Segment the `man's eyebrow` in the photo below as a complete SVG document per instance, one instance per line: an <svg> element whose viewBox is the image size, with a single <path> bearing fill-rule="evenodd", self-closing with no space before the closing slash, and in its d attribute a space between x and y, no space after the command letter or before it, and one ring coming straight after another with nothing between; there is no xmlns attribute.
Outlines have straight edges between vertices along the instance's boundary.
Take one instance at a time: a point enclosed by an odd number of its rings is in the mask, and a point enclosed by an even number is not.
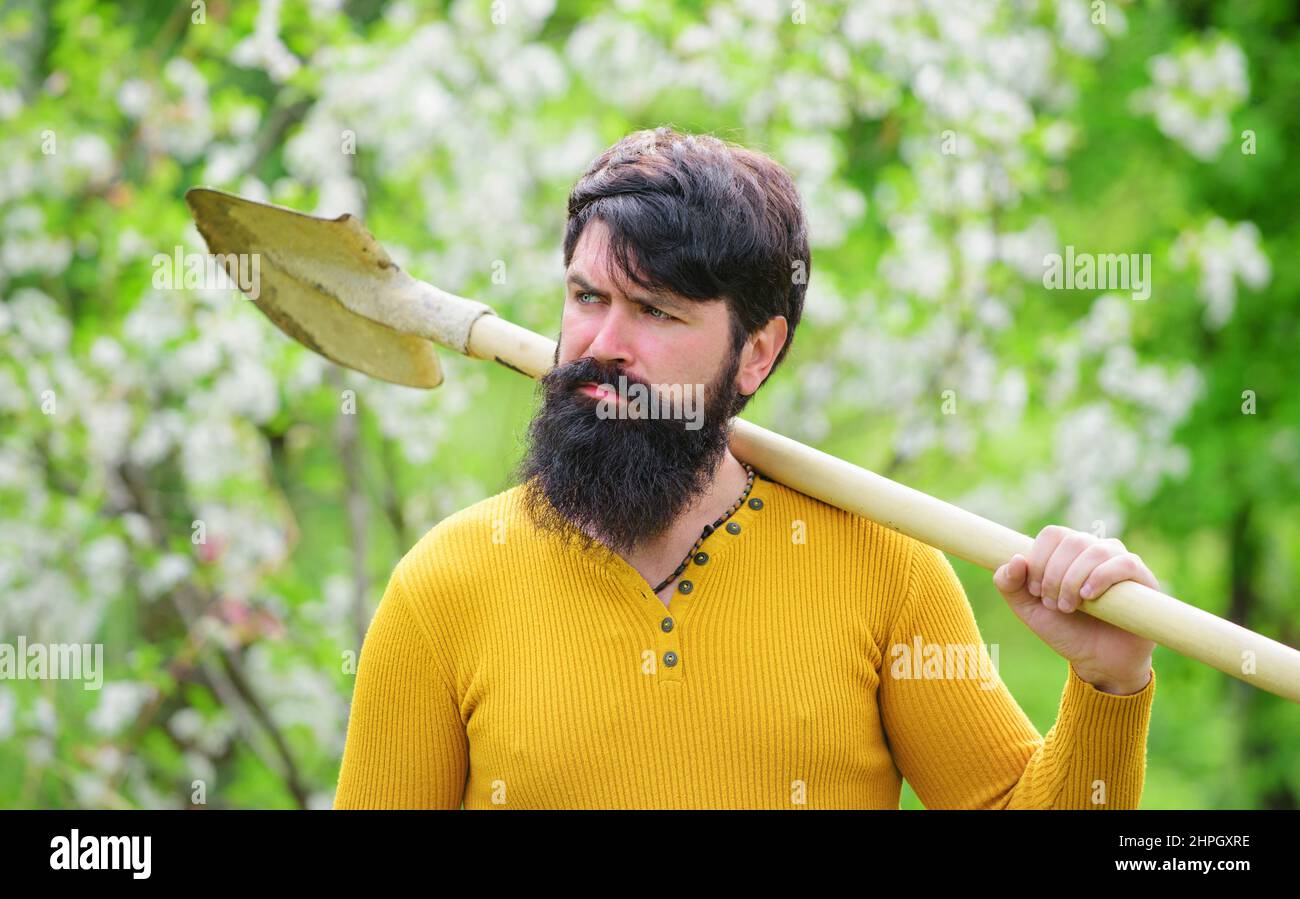
<svg viewBox="0 0 1300 899"><path fill-rule="evenodd" d="M680 303L665 296L650 297L642 295L629 295L629 299L642 305L661 306L679 311L686 311L685 307ZM581 273L572 271L567 274L566 281L579 287L582 291L592 293L599 296L608 297L607 293L595 287Z"/></svg>

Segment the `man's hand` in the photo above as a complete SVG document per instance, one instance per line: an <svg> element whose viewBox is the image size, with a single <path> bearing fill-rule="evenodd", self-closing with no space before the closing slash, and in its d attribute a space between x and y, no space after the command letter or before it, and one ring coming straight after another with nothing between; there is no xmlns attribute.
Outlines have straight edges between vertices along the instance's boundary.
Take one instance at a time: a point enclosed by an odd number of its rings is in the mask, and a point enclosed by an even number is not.
<svg viewBox="0 0 1300 899"><path fill-rule="evenodd" d="M1158 590L1157 579L1138 556L1128 551L1119 539L1106 539L1052 524L1038 533L1028 559L1018 553L994 572L994 583L1014 611L1037 636L1070 662L1077 676L1105 692L1124 695L1139 692L1149 683L1152 653L1155 643L1086 614L1073 614L1081 602L1098 597L1117 581L1132 580Z"/></svg>

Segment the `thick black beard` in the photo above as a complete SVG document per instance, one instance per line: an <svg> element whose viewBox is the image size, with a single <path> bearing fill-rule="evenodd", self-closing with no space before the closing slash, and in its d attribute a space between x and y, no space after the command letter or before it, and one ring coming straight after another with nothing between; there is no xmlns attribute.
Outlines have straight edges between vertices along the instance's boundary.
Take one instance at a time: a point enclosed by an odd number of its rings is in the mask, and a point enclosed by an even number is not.
<svg viewBox="0 0 1300 899"><path fill-rule="evenodd" d="M739 353L733 353L716 382L706 386L703 420L698 429L688 429L686 418L599 418L599 400L575 390L583 382L618 386L619 368L585 356L551 370L538 381L544 402L529 424L526 453L516 469L516 479L523 485L522 504L537 528L577 541L583 553L601 545L622 555L646 541L662 535L695 498L708 488L729 443L731 411L738 398L733 381L739 366Z"/></svg>

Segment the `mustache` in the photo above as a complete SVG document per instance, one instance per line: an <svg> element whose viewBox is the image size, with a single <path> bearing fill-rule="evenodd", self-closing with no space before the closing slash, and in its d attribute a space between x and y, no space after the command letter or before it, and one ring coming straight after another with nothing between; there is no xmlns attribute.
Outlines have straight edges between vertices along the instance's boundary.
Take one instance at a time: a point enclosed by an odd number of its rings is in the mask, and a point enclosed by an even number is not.
<svg viewBox="0 0 1300 899"><path fill-rule="evenodd" d="M599 361L590 357L583 357L552 369L541 379L541 383L549 390L566 391L573 389L584 383L616 385L620 376L625 378L628 386L638 383L649 390L651 385L629 375L615 363Z"/></svg>

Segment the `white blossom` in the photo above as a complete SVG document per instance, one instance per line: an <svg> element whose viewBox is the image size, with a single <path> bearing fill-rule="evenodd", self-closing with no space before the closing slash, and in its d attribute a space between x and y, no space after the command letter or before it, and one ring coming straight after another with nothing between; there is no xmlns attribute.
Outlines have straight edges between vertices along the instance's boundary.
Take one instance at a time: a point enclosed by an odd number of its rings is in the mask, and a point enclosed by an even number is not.
<svg viewBox="0 0 1300 899"><path fill-rule="evenodd" d="M137 716L146 703L154 697L156 689L153 685L141 682L123 681L106 682L100 692L100 699L98 704L88 717L88 722L96 731L106 735L116 734Z"/></svg>

